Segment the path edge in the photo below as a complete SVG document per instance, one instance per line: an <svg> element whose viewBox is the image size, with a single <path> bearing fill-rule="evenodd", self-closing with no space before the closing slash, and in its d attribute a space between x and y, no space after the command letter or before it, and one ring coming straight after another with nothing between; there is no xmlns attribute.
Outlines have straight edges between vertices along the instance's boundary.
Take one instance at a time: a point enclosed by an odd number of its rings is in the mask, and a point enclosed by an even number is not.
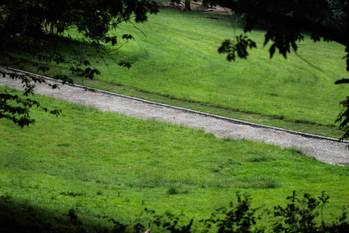
<svg viewBox="0 0 349 233"><path fill-rule="evenodd" d="M265 125L227 117L222 116L208 113L186 108L170 105L153 101L147 100L141 98L130 96L99 89L95 88L88 87L81 85L77 84L65 83L63 84L63 81L59 80L43 75L37 74L19 69L16 68L0 66L0 68L10 71L24 74L30 76L38 77L52 82L61 83L59 84L75 87L89 91L110 95L133 100L153 105L165 107L177 110L185 111L186 112L198 114L207 117L211 117L217 119L226 121L242 125L247 125L253 127L268 129L272 129L272 130L284 132L309 138L317 139L335 142L339 143L348 144L349 142L348 140L341 140L336 138L324 136L292 130L287 129L278 127L270 126Z"/></svg>

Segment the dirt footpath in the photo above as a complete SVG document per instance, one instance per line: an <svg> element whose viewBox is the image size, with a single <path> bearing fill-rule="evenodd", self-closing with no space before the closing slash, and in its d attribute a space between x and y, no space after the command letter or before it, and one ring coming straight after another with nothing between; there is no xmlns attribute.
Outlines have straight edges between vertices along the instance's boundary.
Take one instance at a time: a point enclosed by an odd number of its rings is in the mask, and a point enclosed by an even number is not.
<svg viewBox="0 0 349 233"><path fill-rule="evenodd" d="M37 84L35 91L36 93L49 96L70 102L93 107L103 111L114 112L143 119L152 119L193 128L203 129L206 133L211 133L220 138L247 139L275 145L285 148L293 148L300 151L309 156L326 163L334 164L349 165L349 151L346 147L345 143L324 139L301 135L273 128L263 127L238 121L233 119L227 119L193 111L189 111L184 109L163 105L125 96L109 93L102 91L92 91L82 87L66 85L60 85L59 89L52 89L44 84ZM0 84L9 87L17 89L22 89L22 85L19 80L14 80L0 76Z"/></svg>

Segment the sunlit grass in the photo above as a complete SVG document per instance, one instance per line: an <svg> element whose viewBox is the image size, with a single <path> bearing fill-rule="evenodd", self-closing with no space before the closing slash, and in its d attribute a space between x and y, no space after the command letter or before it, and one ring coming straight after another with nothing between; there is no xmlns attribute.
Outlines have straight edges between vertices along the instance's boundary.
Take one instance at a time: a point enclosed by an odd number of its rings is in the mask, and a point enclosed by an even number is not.
<svg viewBox="0 0 349 233"><path fill-rule="evenodd" d="M85 45L77 43L66 43L61 47L61 52L69 57L75 55L74 51L83 51L85 58L91 60L98 69L102 72L97 81L83 81L83 84L95 87L213 113L259 123L319 134L337 137L343 133L335 129L335 120L341 108L339 103L348 94L348 87L334 85L334 81L345 76L344 48L338 44L325 42L315 43L308 39L302 42L297 55L290 55L287 60L279 56L269 59L268 49L263 47L264 31L256 31L248 35L258 43L258 49L253 50L247 60L239 60L233 63L227 62L224 56L217 53L217 48L224 39L232 38L242 32L235 21L227 16L220 16L211 14L182 12L171 10L162 9L158 15L151 16L148 22L135 25L128 23L121 24L117 30L109 32L113 35L119 35L119 46L114 47L108 46L109 54L102 60L96 57L96 52ZM120 36L125 33L131 33L136 39L124 45ZM132 63L132 69L121 68L118 64L121 60ZM81 37L72 29L68 34L74 38ZM52 67L53 72L66 72L60 67L56 69ZM77 83L82 79L76 79Z"/></svg>
<svg viewBox="0 0 349 233"><path fill-rule="evenodd" d="M144 121L109 113L103 113L96 110L39 97L43 104L60 107L64 114L57 118L41 112L35 112L33 116L37 121L33 126L21 129L7 121L0 120L0 195L9 195L16 200L25 201L32 205L65 213L71 208L76 208L79 214L101 220L102 216L113 216L130 222L146 207L162 212L167 210L177 213L183 212L188 216L199 217L206 216L216 208L226 206L237 191L246 192L252 195L254 205L266 208L283 202L293 189L300 193L307 192L317 195L326 190L331 197L331 204L328 209L330 214L339 214L342 205L348 205L349 167L330 166L311 159L295 151L253 142L237 140L221 140L201 131L152 121Z"/></svg>

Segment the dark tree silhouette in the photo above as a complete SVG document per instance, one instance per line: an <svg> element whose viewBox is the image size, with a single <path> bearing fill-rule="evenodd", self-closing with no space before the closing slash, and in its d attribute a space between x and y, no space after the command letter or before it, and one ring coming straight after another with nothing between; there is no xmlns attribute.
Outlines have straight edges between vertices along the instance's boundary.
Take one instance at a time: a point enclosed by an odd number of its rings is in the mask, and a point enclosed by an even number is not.
<svg viewBox="0 0 349 233"><path fill-rule="evenodd" d="M235 14L241 16L243 23L245 33L258 28L262 28L266 30L265 37L264 46L270 45L269 50L271 59L276 52L286 58L289 53L298 51L298 43L304 39L305 35L310 35L311 39L315 42L322 40L327 41L335 41L345 46L346 59L347 71L349 71L349 0L211 0L210 4L217 4L232 9ZM223 42L218 51L227 55L229 61L234 60L238 57L244 59L248 57L248 50L256 47L256 44L244 34L236 37L234 40L227 40ZM349 96L347 99L341 102L343 110L339 115L337 121L345 132L342 139L349 138ZM349 84L349 78L338 77L336 84Z"/></svg>
<svg viewBox="0 0 349 233"><path fill-rule="evenodd" d="M0 2L0 52L11 46L21 46L25 43L35 43L47 39L47 35L56 35L63 32L67 27L74 25L93 43L97 44L102 40L113 44L117 43L117 39L105 36L110 27L116 27L120 22L129 20L132 16L139 22L147 20L147 13L153 13L157 12L156 4L149 0L120 0L116 1L106 0L99 1L95 0L84 1L80 0L60 1L38 0L34 1L26 0L7 0ZM271 58L277 52L286 58L288 54L298 50L298 43L303 40L305 35L309 34L314 42L322 40L335 41L345 46L347 68L349 72L349 0L211 0L207 0L207 4L224 6L233 10L234 14L240 15L243 20L245 32L261 27L266 30L264 46L270 44L269 50ZM6 118L18 123L26 125L31 122L28 117L29 108L37 103L29 103L23 100L19 101L19 97L10 96L3 92L0 98L0 118ZM256 47L256 43L243 34L232 40L227 40L223 42L218 51L227 55L227 60L234 60L238 58L247 58L249 49ZM342 102L343 110L338 116L339 126L346 131L342 138L349 138L349 96ZM99 72L88 66L83 69L79 68L75 70L89 78ZM338 77L336 84L349 84L349 78ZM24 108L10 108L12 102L17 103ZM48 59L59 61L61 57L54 55ZM84 60L82 64L88 64Z"/></svg>
<svg viewBox="0 0 349 233"><path fill-rule="evenodd" d="M44 48L49 45L61 34L69 27L74 26L80 33L84 34L87 42L97 47L102 41L113 45L117 44L117 37L106 36L110 28L117 27L119 23L133 19L137 22L142 22L147 20L147 13L155 13L158 11L157 4L151 0L64 0L60 1L42 0L4 0L0 2L0 56L9 56L6 51L13 49L16 51L30 48L30 52L35 52L35 47ZM0 91L0 118L8 119L22 127L30 124L34 122L30 117L30 109L35 106L43 110L58 115L59 111L54 109L50 111L47 107L42 107L38 101L32 100L29 96L33 93L33 89L35 82L46 82L39 78L34 78L0 69L0 75L22 80L25 90L23 95L13 94L4 91ZM100 72L90 65L89 61L80 59L78 66L72 66L72 71L87 78L94 78L92 77ZM39 55L39 60L47 62L52 61L59 63L64 61L64 57L57 53L47 55L43 56ZM36 64L40 70L46 71L49 67ZM57 76L56 78L61 79L65 82L68 81L67 77ZM126 40L130 39L131 35L125 34L122 39ZM53 84L53 88L57 87Z"/></svg>

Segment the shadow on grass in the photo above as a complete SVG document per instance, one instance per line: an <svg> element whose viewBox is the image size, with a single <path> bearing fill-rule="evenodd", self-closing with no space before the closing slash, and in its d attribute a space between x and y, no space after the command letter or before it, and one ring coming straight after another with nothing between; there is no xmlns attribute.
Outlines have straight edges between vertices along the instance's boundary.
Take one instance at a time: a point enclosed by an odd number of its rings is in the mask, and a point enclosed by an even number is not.
<svg viewBox="0 0 349 233"><path fill-rule="evenodd" d="M55 211L32 206L26 203L16 201L7 196L0 196L0 233L45 233L49 232L60 233L78 233L93 232L97 233L120 232L125 232L130 226L125 225L113 220L111 222L110 226L100 224L84 219L80 219L74 209L70 209L67 213L63 214ZM145 229L139 227L139 231L133 230L133 232L141 232Z"/></svg>
<svg viewBox="0 0 349 233"><path fill-rule="evenodd" d="M328 222L324 222L322 212L324 205L328 203L329 197L324 191L319 197L314 197L306 193L302 196L297 195L295 191L289 197L288 195L286 204L274 206L272 219L266 222L270 227L256 224L261 218L256 215L257 208L252 208L249 195L236 193L236 201L230 203L228 207L216 209L208 219L202 219L197 222L201 224L200 230L194 226L194 219L183 221L182 216L177 216L168 212L158 215L152 210L144 209L145 213L148 213L151 220L148 225L155 232L184 233L201 232L230 232L259 233L275 232L282 233L345 233L349 232L349 222L345 211L337 218ZM123 224L111 218L106 217L102 217L99 223L89 220L79 218L75 210L71 209L65 214L45 209L32 206L24 202L19 202L14 200L8 196L0 196L0 233L42 233L46 232L63 233L120 233L131 232L135 233L148 232L145 226L140 223Z"/></svg>

